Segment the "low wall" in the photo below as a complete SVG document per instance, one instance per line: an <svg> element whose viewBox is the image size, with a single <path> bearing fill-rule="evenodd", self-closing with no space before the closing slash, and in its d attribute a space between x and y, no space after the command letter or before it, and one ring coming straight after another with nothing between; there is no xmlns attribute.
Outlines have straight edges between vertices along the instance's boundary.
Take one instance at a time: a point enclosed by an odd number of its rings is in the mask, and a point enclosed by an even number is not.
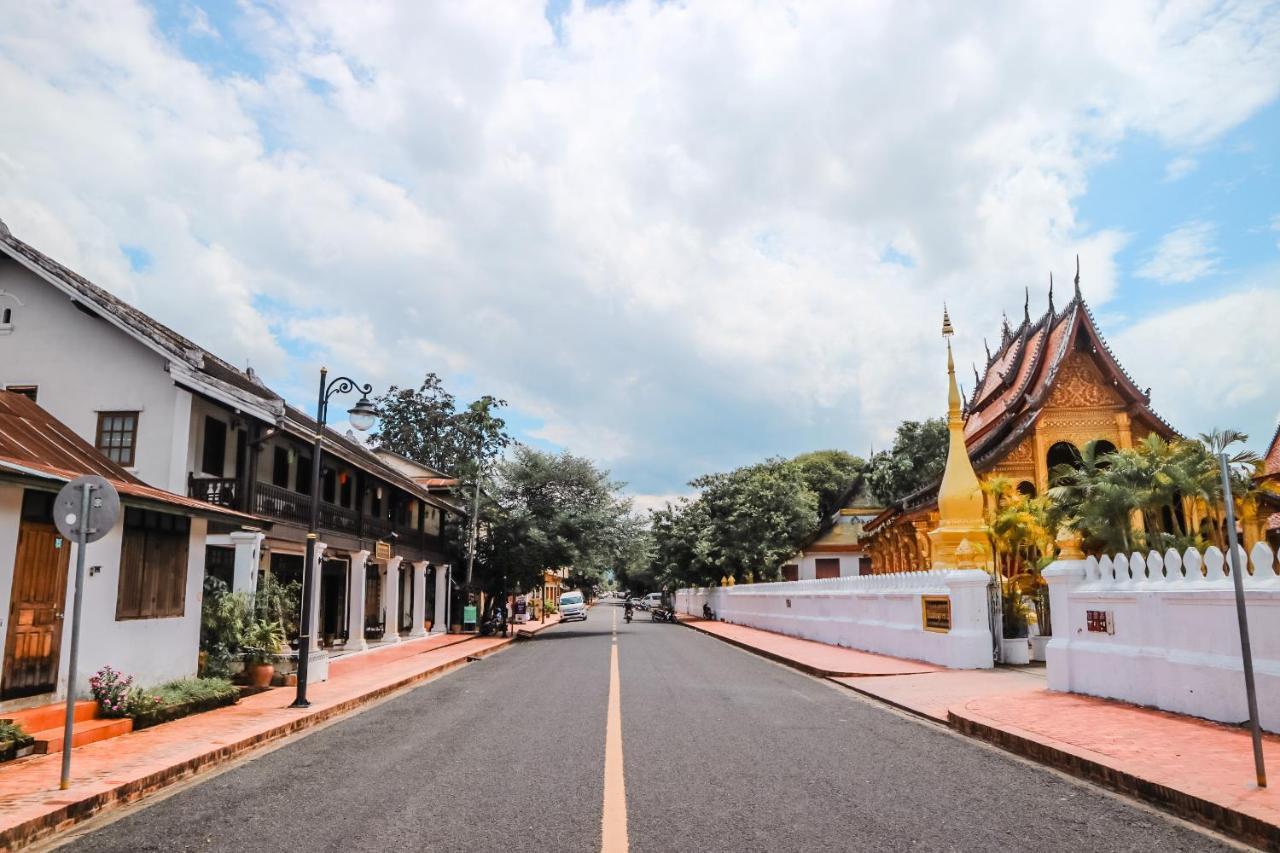
<svg viewBox="0 0 1280 853"><path fill-rule="evenodd" d="M1195 550L1056 562L1046 569L1054 631L1047 649L1049 689L1095 695L1229 723L1240 723L1248 719L1233 582L1224 555L1214 547L1202 553ZM1280 733L1280 585L1272 552L1261 542L1241 563L1247 567L1243 577L1260 715L1263 728Z"/></svg>
<svg viewBox="0 0 1280 853"><path fill-rule="evenodd" d="M676 595L676 611L701 616L703 602L709 604L720 620L860 650L925 661L955 668L989 668L994 664L986 590L990 577L983 571L965 570L860 576L703 589L680 589ZM926 630L923 620L923 597L945 597L950 603L950 629Z"/></svg>

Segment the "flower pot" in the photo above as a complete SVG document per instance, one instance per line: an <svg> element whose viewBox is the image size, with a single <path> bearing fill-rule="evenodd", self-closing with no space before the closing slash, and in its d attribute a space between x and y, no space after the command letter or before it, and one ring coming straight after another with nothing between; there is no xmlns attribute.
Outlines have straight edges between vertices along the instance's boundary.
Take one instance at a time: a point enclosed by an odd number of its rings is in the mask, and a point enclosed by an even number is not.
<svg viewBox="0 0 1280 853"><path fill-rule="evenodd" d="M1024 665L1030 663L1030 645L1028 638L1002 639L1002 663L1016 665Z"/></svg>
<svg viewBox="0 0 1280 853"><path fill-rule="evenodd" d="M275 668L273 664L267 663L256 663L248 665L247 669L250 685L254 687L264 688L269 686L274 675Z"/></svg>
<svg viewBox="0 0 1280 853"><path fill-rule="evenodd" d="M1031 639L1031 659L1034 661L1043 662L1047 660L1046 655L1047 646L1052 638L1051 636L1036 636Z"/></svg>

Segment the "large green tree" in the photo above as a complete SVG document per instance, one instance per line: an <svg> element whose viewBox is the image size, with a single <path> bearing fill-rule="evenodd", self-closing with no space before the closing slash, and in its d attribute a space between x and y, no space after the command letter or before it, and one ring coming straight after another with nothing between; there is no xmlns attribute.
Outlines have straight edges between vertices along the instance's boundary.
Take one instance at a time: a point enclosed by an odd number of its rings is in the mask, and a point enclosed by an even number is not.
<svg viewBox="0 0 1280 853"><path fill-rule="evenodd" d="M945 467L949 438L946 422L939 417L922 421L904 421L897 429L891 450L876 452L867 464L867 483L873 494L887 501L897 501L939 480Z"/></svg>
<svg viewBox="0 0 1280 853"><path fill-rule="evenodd" d="M393 386L375 399L379 417L378 427L371 439L378 448L392 451L441 471L474 481L477 468L482 469L511 444L505 421L495 413L506 406L506 401L486 395L459 410L455 396L445 389L439 376L429 372L417 389Z"/></svg>
<svg viewBox="0 0 1280 853"><path fill-rule="evenodd" d="M780 562L795 552L801 542L817 528L819 496L809 488L802 467L792 460L774 459L728 472L699 477L689 484L700 492L696 498L684 499L652 513L653 573L659 582L670 585L718 583L722 577L763 580L778 579Z"/></svg>
<svg viewBox="0 0 1280 853"><path fill-rule="evenodd" d="M481 546L484 568L490 584L503 575L509 585L528 590L539 584L544 570L569 567L574 586L589 588L608 570L631 565L644 553L644 522L633 515L630 501L620 495L621 484L611 480L608 472L597 467L591 460L568 453L552 453L517 444L512 453L495 464L492 487L496 504L485 510L488 533Z"/></svg>
<svg viewBox="0 0 1280 853"><path fill-rule="evenodd" d="M830 449L805 453L795 457L792 461L796 465L805 484L817 496L819 520L824 519L840 508L839 503L866 465L862 459L845 451Z"/></svg>

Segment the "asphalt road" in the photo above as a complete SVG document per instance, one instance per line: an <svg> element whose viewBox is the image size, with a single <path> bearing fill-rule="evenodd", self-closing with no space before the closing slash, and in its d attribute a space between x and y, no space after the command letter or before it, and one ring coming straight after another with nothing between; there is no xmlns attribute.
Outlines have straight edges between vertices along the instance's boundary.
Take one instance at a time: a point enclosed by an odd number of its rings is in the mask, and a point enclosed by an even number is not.
<svg viewBox="0 0 1280 853"><path fill-rule="evenodd" d="M776 665L688 629L639 619L624 626L619 607L594 607L587 622L561 626L241 765L71 841L65 849L76 851L599 851L612 622L616 612L628 832L631 851L993 851L1199 851L1231 849L1177 822L860 699L855 694Z"/></svg>

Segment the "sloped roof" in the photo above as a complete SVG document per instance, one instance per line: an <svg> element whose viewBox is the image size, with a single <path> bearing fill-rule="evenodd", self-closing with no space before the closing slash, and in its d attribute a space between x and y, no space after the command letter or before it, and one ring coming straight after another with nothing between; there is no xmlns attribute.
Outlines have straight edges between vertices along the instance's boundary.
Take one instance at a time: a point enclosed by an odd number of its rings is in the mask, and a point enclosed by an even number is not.
<svg viewBox="0 0 1280 853"><path fill-rule="evenodd" d="M234 366L14 236L5 228L0 228L0 250L65 294L80 307L110 322L135 339L171 360L171 364L185 365L194 390L232 397L235 402L257 410L258 414L298 437L312 442L316 429L316 421L291 405L253 375ZM428 489L396 471L367 447L326 425L324 433L326 451L421 498L430 494ZM175 381L184 384L183 370L172 370Z"/></svg>
<svg viewBox="0 0 1280 853"><path fill-rule="evenodd" d="M257 524L257 518L146 485L117 464L103 456L91 445L39 406L20 394L0 390L0 471L14 475L65 482L87 474L98 475L109 481L126 501L130 498L149 503L167 505L186 512Z"/></svg>

